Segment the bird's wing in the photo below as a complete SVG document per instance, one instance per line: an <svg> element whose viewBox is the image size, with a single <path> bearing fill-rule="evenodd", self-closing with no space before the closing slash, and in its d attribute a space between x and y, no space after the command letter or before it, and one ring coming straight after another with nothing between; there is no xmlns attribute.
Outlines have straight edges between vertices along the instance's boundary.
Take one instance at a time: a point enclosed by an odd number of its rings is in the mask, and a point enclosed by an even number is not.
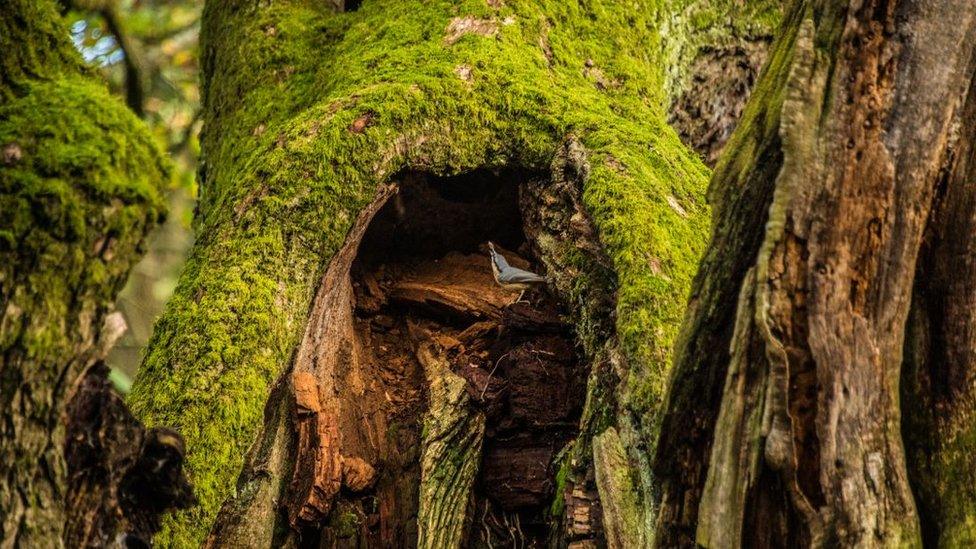
<svg viewBox="0 0 976 549"><path fill-rule="evenodd" d="M511 267L505 258L500 254L492 250L491 258L499 270L504 270Z"/></svg>
<svg viewBox="0 0 976 549"><path fill-rule="evenodd" d="M510 267L499 273L499 281L505 283L537 283L546 282L546 278L534 273L513 267Z"/></svg>

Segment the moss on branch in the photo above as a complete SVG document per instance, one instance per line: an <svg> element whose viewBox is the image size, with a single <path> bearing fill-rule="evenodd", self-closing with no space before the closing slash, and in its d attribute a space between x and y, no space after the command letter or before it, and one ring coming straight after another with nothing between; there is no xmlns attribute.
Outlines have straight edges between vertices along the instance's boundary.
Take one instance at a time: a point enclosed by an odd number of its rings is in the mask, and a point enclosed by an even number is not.
<svg viewBox="0 0 976 549"><path fill-rule="evenodd" d="M200 208L196 223L199 238L165 314L158 323L131 397L132 405L147 423L176 425L187 439L189 466L202 506L169 521L159 543L187 548L200 542L223 499L230 495L246 451L257 428L270 383L286 368L299 338L318 279L357 215L380 185L405 168L445 175L506 165L544 171L567 136L573 133L587 150L592 169L582 195L617 275L616 332L624 357L625 403L643 423L637 426L652 441L672 343L709 224L703 195L709 171L666 124L667 78L657 18L665 6L654 2L564 2L559 0L430 2L421 5L393 0L367 0L356 12L336 13L323 2L291 0L262 5L227 0L207 2L203 27L205 126ZM612 410L618 405L612 398L598 404Z"/></svg>
<svg viewBox="0 0 976 549"><path fill-rule="evenodd" d="M164 216L163 190L169 177L169 166L145 127L93 77L88 74L68 38L68 31L51 1L12 0L0 14L0 168L0 369L0 400L5 427L0 428L0 474L13 489L0 493L0 532L15 545L46 547L60 545L64 519L62 500L65 488L62 411L78 374L105 354L118 331L103 329L103 322L130 270L141 255L145 236Z"/></svg>

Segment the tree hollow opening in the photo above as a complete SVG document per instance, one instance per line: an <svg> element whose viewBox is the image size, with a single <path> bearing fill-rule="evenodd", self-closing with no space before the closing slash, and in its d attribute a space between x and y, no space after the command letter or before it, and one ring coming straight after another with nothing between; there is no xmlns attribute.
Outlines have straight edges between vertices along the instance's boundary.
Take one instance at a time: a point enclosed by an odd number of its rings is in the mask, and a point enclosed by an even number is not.
<svg viewBox="0 0 976 549"><path fill-rule="evenodd" d="M439 546L457 541L467 547L542 547L549 538L559 452L576 436L585 392L586 368L561 304L547 286L528 291L525 302L514 303L519 292L503 288L494 281L487 251L489 240L516 267L545 274L525 236L519 189L548 175L516 169L480 170L446 178L412 171L397 176L397 191L377 210L363 231L348 271L351 332L337 341L325 334L321 344L342 355L332 373L335 422L342 484L315 534L304 528L309 546L340 546L355 539L373 546L417 546Z"/></svg>

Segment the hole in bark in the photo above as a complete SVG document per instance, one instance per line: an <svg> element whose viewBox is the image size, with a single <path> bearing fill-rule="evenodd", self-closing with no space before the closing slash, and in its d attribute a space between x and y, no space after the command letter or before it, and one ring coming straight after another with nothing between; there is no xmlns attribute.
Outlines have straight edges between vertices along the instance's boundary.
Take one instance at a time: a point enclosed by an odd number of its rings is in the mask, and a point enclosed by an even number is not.
<svg viewBox="0 0 976 549"><path fill-rule="evenodd" d="M359 545L408 548L417 544L418 530L437 532L433 547L457 535L462 546L543 547L549 534L549 509L555 495L556 456L576 434L585 392L586 371L570 327L563 322L561 306L546 288L527 292L528 303L512 303L519 293L500 288L492 277L486 245L491 240L514 266L544 273L525 239L519 201L519 186L547 174L507 169L496 171L480 170L448 178L410 171L396 178L399 189L370 220L349 268L353 302L350 339L334 347L337 408L334 412L343 478L335 504L329 507L324 528L305 529L302 538L311 547ZM421 484L424 476L441 478L435 494ZM459 522L449 518L466 505Z"/></svg>
<svg viewBox="0 0 976 549"><path fill-rule="evenodd" d="M364 0L346 0L344 4L344 11L349 12L355 11L359 9L363 1Z"/></svg>

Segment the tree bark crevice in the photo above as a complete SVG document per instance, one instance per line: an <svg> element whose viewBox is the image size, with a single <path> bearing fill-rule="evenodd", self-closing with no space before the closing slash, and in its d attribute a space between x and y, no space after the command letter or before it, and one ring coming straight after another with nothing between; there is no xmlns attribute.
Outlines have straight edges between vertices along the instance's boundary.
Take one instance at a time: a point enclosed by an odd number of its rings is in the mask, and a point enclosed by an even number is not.
<svg viewBox="0 0 976 549"><path fill-rule="evenodd" d="M397 177L362 212L323 277L293 365L271 397L260 444L255 445L239 481L238 496L225 503L207 542L216 547L255 537L270 544L301 544L456 547L514 538L521 543L544 543L554 523L548 512L556 494L557 455L578 433L585 374L568 325L563 321L557 302L546 292L530 294L531 304L511 303L515 295L494 283L485 249L491 239L513 264L530 269L529 263L504 245L528 250L521 224L519 183L539 176L518 170L478 171L446 179L410 172ZM290 448L274 469L260 475L275 448ZM265 501L280 501L278 510Z"/></svg>
<svg viewBox="0 0 976 549"><path fill-rule="evenodd" d="M726 217L727 208L751 190L735 185L738 174L725 169L744 160L752 190L775 188L767 212L751 229L763 228L763 240L756 256L747 241L718 253L755 263L738 284L712 271L707 259L695 285L710 302L692 305L687 318L692 331L680 346L669 414L705 426L705 443L682 455L680 440L659 448L659 471L666 477L662 528L698 525L696 534L661 536L657 544L722 546L762 527L783 534L781 540L767 539L771 545L850 546L921 545L921 539L901 441L898 392L902 361L903 337L917 254L950 128L972 68L976 15L970 3L946 1L927 4L871 2L844 7L797 2L759 87L779 88L782 100L753 107L778 110L773 126L780 135L781 162L773 170L741 155L739 143L762 135L763 127L744 125L711 183L721 200L713 245L734 233L737 222ZM722 333L699 322L734 302L739 321L729 342L730 354L715 362L697 359L693 346ZM679 397L716 373L726 376L725 392L701 413ZM934 31L936 22L951 12L959 23L951 32ZM732 282L719 293L709 291L723 281Z"/></svg>

